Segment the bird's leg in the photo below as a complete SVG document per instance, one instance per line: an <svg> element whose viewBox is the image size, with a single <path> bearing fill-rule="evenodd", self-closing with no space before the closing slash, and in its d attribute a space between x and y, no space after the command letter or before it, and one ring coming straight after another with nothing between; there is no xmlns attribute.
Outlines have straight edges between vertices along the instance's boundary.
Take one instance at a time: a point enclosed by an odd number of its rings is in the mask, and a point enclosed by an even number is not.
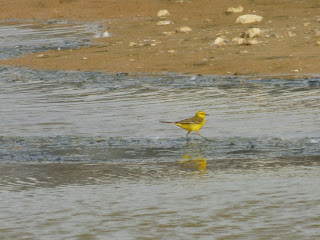
<svg viewBox="0 0 320 240"><path fill-rule="evenodd" d="M197 131L198 133L198 135L205 139L206 141L210 141L209 140L201 135L200 134L199 130Z"/></svg>
<svg viewBox="0 0 320 240"><path fill-rule="evenodd" d="M189 131L186 135L186 139L188 142L188 136L191 131Z"/></svg>

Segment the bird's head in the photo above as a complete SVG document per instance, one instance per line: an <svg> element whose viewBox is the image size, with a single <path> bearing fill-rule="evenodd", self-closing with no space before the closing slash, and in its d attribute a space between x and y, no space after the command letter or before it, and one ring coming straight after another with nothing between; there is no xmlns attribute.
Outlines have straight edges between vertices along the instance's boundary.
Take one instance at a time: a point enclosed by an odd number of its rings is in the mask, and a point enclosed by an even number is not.
<svg viewBox="0 0 320 240"><path fill-rule="evenodd" d="M196 114L196 116L203 118L207 115L209 114L206 114L206 113L202 111L198 111Z"/></svg>

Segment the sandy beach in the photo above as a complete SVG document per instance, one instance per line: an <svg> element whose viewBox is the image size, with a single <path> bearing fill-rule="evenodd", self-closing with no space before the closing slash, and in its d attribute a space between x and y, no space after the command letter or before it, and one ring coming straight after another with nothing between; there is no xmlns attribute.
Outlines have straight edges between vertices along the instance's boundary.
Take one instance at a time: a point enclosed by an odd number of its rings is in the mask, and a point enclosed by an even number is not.
<svg viewBox="0 0 320 240"><path fill-rule="evenodd" d="M93 39L90 47L70 50L53 50L42 53L47 57L39 57L39 53L26 54L17 58L1 60L0 65L15 65L35 69L92 71L103 72L150 73L154 74L170 72L175 73L210 75L214 74L225 75L239 75L320 74L320 2L316 0L300 1L289 0L283 1L266 0L250 1L216 1L204 0L190 1L139 0L135 1L113 0L95 0L91 1L81 0L24 0L18 1L3 0L0 4L1 10L0 19L31 20L67 19L75 22L84 21L97 21L102 23L102 33L108 30L109 37ZM244 24L235 22L239 16L249 14L263 17L262 21ZM235 40L244 36L247 31L253 28L260 28L260 34L252 38L245 36L246 43L240 45ZM243 6L243 12L227 12L228 8ZM167 9L170 15L158 18L157 12ZM178 29L187 26L192 31L182 32ZM219 37L224 40L220 45L215 42ZM160 21L169 21L167 25L161 25ZM253 44L248 43L253 40Z"/></svg>

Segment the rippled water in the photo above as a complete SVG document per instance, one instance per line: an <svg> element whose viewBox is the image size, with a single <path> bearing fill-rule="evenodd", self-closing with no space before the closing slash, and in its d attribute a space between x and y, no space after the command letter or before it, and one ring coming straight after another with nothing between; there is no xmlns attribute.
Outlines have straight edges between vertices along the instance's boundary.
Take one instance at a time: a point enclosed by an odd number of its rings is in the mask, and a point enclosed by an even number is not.
<svg viewBox="0 0 320 240"><path fill-rule="evenodd" d="M99 24L95 23L85 23L77 24L54 20L52 21L40 21L36 22L32 21L0 21L0 59L13 58L26 53L44 51L52 49L64 49L77 48L81 46L89 45L90 40L96 35L101 34L102 29L99 29Z"/></svg>
<svg viewBox="0 0 320 240"><path fill-rule="evenodd" d="M41 72L3 68L0 72L0 94L2 120L0 124L0 134L7 136L50 136L59 135L125 137L140 138L173 138L186 136L184 131L174 126L159 124L159 120L179 120L194 115L197 110L202 109L209 114L206 125L202 131L204 136L209 138L220 137L278 137L283 138L320 137L319 94L320 85L319 78L288 80L276 79L264 80L237 78L174 76L155 77L145 76L129 76L107 75L95 73L61 72Z"/></svg>
<svg viewBox="0 0 320 240"><path fill-rule="evenodd" d="M320 235L320 194L318 190L320 182L320 78L314 77L286 80L282 78L272 78L201 76L182 76L178 75L156 76L27 70L2 67L0 71L0 239L318 239ZM186 132L178 127L159 123L159 120L177 120L192 116L199 109L208 112L207 122L201 133L211 141L205 141L192 133L188 142L184 139Z"/></svg>
<svg viewBox="0 0 320 240"><path fill-rule="evenodd" d="M320 80L318 76L287 79L274 77L262 78L249 77L189 76L173 75L157 76L48 71L36 71L1 67L0 75L0 239L318 239L320 224L319 164L320 160ZM15 57L25 53L50 49L75 48L89 44L91 38L102 31L97 24L77 24L57 21L41 22L9 22L0 22L0 58ZM205 141L194 134L190 134L191 139L187 143L184 131L176 126L161 124L159 120L175 121L189 117L200 109L209 113L206 125L200 132L211 141Z"/></svg>

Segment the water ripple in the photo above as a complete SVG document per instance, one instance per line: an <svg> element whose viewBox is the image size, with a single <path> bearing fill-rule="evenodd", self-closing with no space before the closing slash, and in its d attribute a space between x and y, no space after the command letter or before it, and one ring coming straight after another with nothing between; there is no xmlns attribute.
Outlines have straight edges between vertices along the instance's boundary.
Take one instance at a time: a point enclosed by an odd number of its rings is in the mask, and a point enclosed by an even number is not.
<svg viewBox="0 0 320 240"><path fill-rule="evenodd" d="M167 75L169 76L127 76L97 73L44 71L37 71L7 68L1 68L0 73L1 78L0 87L0 99L2 103L0 110L2 117L0 124L0 135L12 136L55 135L99 136L104 135L111 137L182 137L185 133L173 126L159 124L159 120L176 121L193 115L196 111L201 109L207 111L211 115L208 119L203 131L207 137L230 137L234 136L247 137L278 137L282 138L305 137L319 137L320 119L318 108L320 96L319 78L287 80L282 79L272 80L256 80L241 78L227 78L215 76L198 77ZM310 85L311 80L314 84Z"/></svg>

